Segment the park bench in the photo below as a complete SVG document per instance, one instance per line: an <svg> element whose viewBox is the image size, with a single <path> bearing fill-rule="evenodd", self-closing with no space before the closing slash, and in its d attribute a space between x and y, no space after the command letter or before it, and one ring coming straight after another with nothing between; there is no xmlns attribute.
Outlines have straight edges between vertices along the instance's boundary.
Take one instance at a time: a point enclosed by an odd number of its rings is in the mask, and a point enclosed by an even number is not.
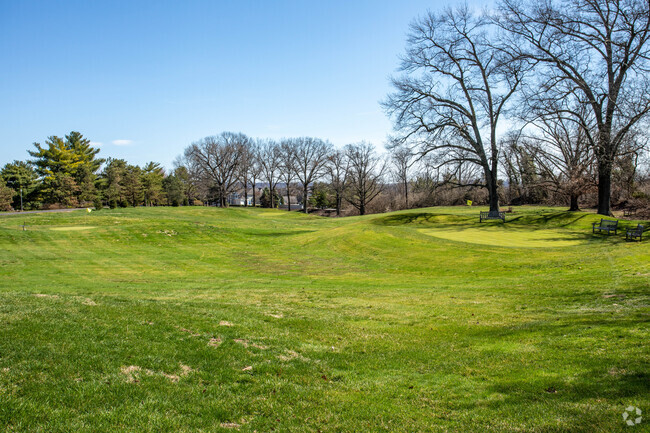
<svg viewBox="0 0 650 433"><path fill-rule="evenodd" d="M644 225L638 224L636 228L631 229L627 229L626 234L626 240L633 240L637 238L641 242L643 233L644 229Z"/></svg>
<svg viewBox="0 0 650 433"><path fill-rule="evenodd" d="M501 212L497 211L498 212L480 212L479 221L480 223L484 220L490 220L499 219L505 222L505 212Z"/></svg>
<svg viewBox="0 0 650 433"><path fill-rule="evenodd" d="M592 223L592 233L596 233L597 229L600 232L606 231L608 235L612 232L617 235L618 224L618 220L614 220L600 219L600 223L596 222Z"/></svg>

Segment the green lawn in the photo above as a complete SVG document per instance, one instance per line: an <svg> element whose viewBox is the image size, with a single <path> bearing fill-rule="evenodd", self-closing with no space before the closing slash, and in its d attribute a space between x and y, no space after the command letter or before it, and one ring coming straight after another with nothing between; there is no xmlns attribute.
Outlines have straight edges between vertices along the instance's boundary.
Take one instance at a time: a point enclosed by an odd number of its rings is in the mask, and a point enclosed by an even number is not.
<svg viewBox="0 0 650 433"><path fill-rule="evenodd" d="M432 208L363 217L329 219L271 210L198 208L135 209L0 216L0 431L84 432L255 432L579 432L650 431L650 240L631 244L619 236L591 235L591 223L600 217L592 214L531 207L516 208L506 224L494 221L478 224L478 208ZM645 421L627 428L621 414L630 405L643 409Z"/></svg>

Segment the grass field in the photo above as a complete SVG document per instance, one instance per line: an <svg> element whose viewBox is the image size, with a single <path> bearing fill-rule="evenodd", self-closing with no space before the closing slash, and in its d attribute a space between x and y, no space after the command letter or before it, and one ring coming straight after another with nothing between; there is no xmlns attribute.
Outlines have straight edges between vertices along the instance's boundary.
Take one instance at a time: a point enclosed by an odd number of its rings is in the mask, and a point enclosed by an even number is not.
<svg viewBox="0 0 650 433"><path fill-rule="evenodd" d="M650 431L650 241L627 243L622 236L592 236L591 225L597 215L518 207L506 222L478 223L478 208L434 208L342 219L329 219L271 210L198 208L148 208L0 217L0 432L188 432L193 431L290 432L585 432ZM640 407L646 420L627 428L621 414L630 405Z"/></svg>

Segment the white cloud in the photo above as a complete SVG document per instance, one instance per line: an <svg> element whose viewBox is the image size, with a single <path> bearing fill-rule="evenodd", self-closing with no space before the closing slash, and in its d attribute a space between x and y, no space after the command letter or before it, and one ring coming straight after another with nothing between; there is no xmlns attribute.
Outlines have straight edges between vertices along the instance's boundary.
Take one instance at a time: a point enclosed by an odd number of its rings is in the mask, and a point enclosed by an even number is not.
<svg viewBox="0 0 650 433"><path fill-rule="evenodd" d="M117 140L113 140L112 143L113 145L120 146L127 146L133 143L133 141L131 140L123 139L119 139Z"/></svg>

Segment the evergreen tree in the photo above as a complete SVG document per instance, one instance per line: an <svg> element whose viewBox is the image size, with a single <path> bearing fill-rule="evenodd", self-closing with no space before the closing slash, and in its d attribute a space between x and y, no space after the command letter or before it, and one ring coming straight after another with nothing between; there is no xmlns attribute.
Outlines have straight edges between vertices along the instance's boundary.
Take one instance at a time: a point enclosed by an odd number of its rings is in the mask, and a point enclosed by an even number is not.
<svg viewBox="0 0 650 433"><path fill-rule="evenodd" d="M162 200L164 172L159 163L150 162L142 168L141 181L143 192L145 206L150 206L158 204L161 199Z"/></svg>
<svg viewBox="0 0 650 433"><path fill-rule="evenodd" d="M96 158L99 149L91 148L89 140L85 139L80 133L73 131L63 139L54 135L47 139L44 146L38 143L34 143L36 151L29 151L30 155L35 158L32 162L36 169L36 173L42 178L41 191L42 197L46 203L59 203L67 205L78 205L79 203L93 200L96 194L94 186L95 174L104 160Z"/></svg>
<svg viewBox="0 0 650 433"><path fill-rule="evenodd" d="M9 211L13 209L11 205L14 192L11 188L7 187L5 182L0 176L0 211Z"/></svg>
<svg viewBox="0 0 650 433"><path fill-rule="evenodd" d="M22 196L23 208L30 208L34 207L38 198L36 193L37 181L38 177L32 165L28 162L15 160L13 163L6 164L0 171L0 176L5 182L7 187L13 189L13 198L12 207L19 210L21 206L21 188L22 190Z"/></svg>
<svg viewBox="0 0 650 433"><path fill-rule="evenodd" d="M141 205L144 199L144 193L141 180L142 170L139 166L129 165L126 168L125 174L123 178L123 183L124 193L129 204L134 207Z"/></svg>
<svg viewBox="0 0 650 433"><path fill-rule="evenodd" d="M184 200L183 185L181 180L176 173L175 174L168 176L164 178L162 183L166 200L168 205L175 206L180 206Z"/></svg>

